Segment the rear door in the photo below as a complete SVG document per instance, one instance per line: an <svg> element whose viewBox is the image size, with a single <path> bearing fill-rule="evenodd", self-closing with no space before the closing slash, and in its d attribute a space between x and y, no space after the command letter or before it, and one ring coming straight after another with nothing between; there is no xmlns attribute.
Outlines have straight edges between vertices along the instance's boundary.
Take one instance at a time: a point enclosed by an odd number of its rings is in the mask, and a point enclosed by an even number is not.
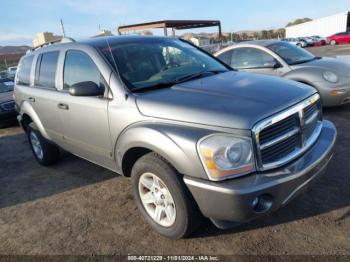
<svg viewBox="0 0 350 262"><path fill-rule="evenodd" d="M60 110L62 111L64 131L65 147L71 152L89 160L109 168L114 168L114 162L112 158L112 148L110 136L108 116L108 104L109 100L107 95L108 85L96 65L88 54L84 52L76 50L66 50L63 72L63 89L61 93L65 95L60 104ZM92 81L102 88L106 90L106 95L102 97L73 96L69 94L69 88L75 84L88 81Z"/></svg>
<svg viewBox="0 0 350 262"><path fill-rule="evenodd" d="M46 132L51 139L58 144L61 145L63 140L63 131L60 113L57 107L57 104L60 98L60 95L56 88L57 78L57 73L56 75L59 53L59 51L50 51L48 52L43 52L36 57L35 68L34 86L28 90L28 99L39 118Z"/></svg>

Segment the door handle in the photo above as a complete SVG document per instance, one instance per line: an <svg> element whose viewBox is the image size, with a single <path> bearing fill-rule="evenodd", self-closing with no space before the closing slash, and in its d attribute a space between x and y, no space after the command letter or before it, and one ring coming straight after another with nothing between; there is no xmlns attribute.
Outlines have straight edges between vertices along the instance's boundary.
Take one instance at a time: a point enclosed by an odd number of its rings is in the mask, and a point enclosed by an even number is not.
<svg viewBox="0 0 350 262"><path fill-rule="evenodd" d="M69 106L68 105L63 103L60 103L57 105L59 109L68 110L69 110Z"/></svg>
<svg viewBox="0 0 350 262"><path fill-rule="evenodd" d="M35 102L35 98L34 97L30 97L28 98L29 102Z"/></svg>

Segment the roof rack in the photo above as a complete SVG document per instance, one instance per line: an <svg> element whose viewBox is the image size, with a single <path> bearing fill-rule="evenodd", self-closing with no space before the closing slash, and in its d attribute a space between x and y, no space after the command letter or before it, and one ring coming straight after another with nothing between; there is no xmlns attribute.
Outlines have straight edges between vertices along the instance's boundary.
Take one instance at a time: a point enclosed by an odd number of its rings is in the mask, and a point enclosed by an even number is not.
<svg viewBox="0 0 350 262"><path fill-rule="evenodd" d="M59 43L69 43L76 42L73 38L67 37L63 37L63 38L56 40L48 42L45 43L35 47L28 50L27 53L31 52L43 47Z"/></svg>

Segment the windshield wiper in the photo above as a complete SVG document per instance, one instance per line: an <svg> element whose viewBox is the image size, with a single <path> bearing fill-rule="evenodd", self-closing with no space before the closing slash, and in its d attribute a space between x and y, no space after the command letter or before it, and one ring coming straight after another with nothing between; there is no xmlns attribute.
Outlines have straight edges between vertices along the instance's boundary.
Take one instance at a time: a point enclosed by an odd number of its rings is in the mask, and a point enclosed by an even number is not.
<svg viewBox="0 0 350 262"><path fill-rule="evenodd" d="M198 78L199 78L209 73L216 74L224 72L228 72L225 70L204 70L206 71L202 71L194 73L180 77L175 80L177 84L178 83L181 83L192 80Z"/></svg>

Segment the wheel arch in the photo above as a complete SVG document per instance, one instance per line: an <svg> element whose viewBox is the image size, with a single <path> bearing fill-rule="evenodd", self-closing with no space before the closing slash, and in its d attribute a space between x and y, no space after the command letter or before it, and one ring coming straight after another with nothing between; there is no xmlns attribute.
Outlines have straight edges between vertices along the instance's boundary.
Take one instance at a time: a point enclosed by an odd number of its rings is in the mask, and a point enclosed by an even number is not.
<svg viewBox="0 0 350 262"><path fill-rule="evenodd" d="M139 158L148 153L151 152L157 153L176 169L178 173L185 175L192 175L204 177L203 176L207 177L198 157L197 152L193 152L196 157L189 156L188 151L184 150L173 138L172 135L167 134L166 130L161 128L163 126L150 124L150 125L134 127L128 129L121 134L118 139L115 146L115 156L118 170L125 176L130 176L132 167Z"/></svg>
<svg viewBox="0 0 350 262"><path fill-rule="evenodd" d="M27 124L28 124L31 122L33 122L42 135L44 137L49 140L51 140L46 131L39 117L32 107L29 102L25 101L21 104L20 114L22 117L22 123ZM25 125L23 125L24 130L26 131L26 129ZM23 122L23 121L27 121L25 122Z"/></svg>

